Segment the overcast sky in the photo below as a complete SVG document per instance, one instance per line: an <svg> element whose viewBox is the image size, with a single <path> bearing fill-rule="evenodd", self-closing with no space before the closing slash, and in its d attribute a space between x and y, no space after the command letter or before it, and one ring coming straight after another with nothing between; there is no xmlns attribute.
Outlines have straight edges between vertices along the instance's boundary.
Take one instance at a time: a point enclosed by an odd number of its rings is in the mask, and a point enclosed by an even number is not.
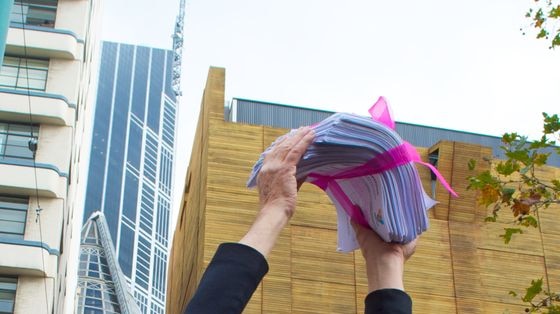
<svg viewBox="0 0 560 314"><path fill-rule="evenodd" d="M208 66L226 67L226 100L236 97L328 110L367 114L367 110L380 95L387 96L397 121L499 136L509 130L537 137L542 127L542 112L560 112L560 49L549 51L547 42L534 39L534 32L524 37L519 30L530 23L523 16L534 0L472 0L468 1L404 0L396 1L346 0L187 0L182 82L184 96L180 105L179 144L176 185L182 185L187 157L190 151ZM180 0L112 0L104 2L102 39L170 49L174 23Z"/></svg>

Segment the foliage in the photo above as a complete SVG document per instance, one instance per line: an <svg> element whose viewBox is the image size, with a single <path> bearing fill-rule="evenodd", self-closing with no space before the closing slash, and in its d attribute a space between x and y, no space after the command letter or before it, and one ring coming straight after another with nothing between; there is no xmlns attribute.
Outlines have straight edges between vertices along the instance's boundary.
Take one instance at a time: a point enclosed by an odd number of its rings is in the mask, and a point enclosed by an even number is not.
<svg viewBox="0 0 560 314"><path fill-rule="evenodd" d="M540 140L529 142L527 138L516 133L507 133L503 135L501 148L507 159L494 162L487 160L490 170L486 170L468 178L469 182L468 189L478 191L478 200L480 204L493 210L485 220L487 222L496 222L499 214L505 210L509 210L513 216L512 227L504 228L504 233L500 236L507 245L515 236L523 233L523 228L535 228L539 226L538 215L539 210L548 208L551 204L560 204L560 180L556 178L548 180L537 170L548 163L549 157L553 154L560 156L560 147L555 146L560 137L560 121L558 114L550 115L543 113L544 123L543 132ZM529 305L526 312L553 313L560 313L560 295L543 288L543 279L532 281L530 286L521 300ZM468 162L469 170L475 170L477 165L475 159ZM510 291L510 295L517 296L514 291ZM542 297L539 301L534 301L537 296Z"/></svg>
<svg viewBox="0 0 560 314"><path fill-rule="evenodd" d="M526 18L530 19L530 26L536 30L536 39L544 39L550 42L550 48L555 48L556 46L560 46L560 1L556 0L534 0L533 8L532 6L525 15Z"/></svg>

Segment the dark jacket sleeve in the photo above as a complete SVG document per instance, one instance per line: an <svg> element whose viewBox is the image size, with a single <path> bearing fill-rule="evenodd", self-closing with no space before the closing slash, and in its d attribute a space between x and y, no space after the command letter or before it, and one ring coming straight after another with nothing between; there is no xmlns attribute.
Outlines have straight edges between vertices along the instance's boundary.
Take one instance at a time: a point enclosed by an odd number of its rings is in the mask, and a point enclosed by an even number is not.
<svg viewBox="0 0 560 314"><path fill-rule="evenodd" d="M402 290L394 289L379 289L368 294L365 300L365 314L412 314L412 301L409 295Z"/></svg>
<svg viewBox="0 0 560 314"><path fill-rule="evenodd" d="M250 247L242 244L234 243L225 243L220 245L212 260L208 266L200 282L197 290L188 305L184 313L192 313L199 314L210 313L214 314L219 313L241 313L264 276L268 271L268 265L265 258L261 253Z"/></svg>

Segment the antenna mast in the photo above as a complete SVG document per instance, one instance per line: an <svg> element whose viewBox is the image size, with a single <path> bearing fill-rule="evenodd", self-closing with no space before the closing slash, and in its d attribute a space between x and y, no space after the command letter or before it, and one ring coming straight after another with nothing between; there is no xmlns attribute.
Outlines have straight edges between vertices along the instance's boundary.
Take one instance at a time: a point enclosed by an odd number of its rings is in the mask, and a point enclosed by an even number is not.
<svg viewBox="0 0 560 314"><path fill-rule="evenodd" d="M185 8L185 0L180 0L179 14L176 19L175 30L173 36L173 49L174 57L173 61L172 78L172 88L176 96L180 96L182 95L180 82L181 78L182 51L183 49L184 26Z"/></svg>

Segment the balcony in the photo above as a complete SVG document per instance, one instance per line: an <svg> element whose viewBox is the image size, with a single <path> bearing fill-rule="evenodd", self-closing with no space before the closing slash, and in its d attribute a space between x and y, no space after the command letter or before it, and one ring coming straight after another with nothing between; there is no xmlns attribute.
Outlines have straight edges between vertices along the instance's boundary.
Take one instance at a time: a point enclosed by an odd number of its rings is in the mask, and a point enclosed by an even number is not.
<svg viewBox="0 0 560 314"><path fill-rule="evenodd" d="M64 27L67 17L63 17L57 16L58 6L58 0L15 0L10 17L10 27L7 39L6 52L9 54L32 56L46 58L79 59L83 41L79 40L77 35ZM56 25L62 25L62 27L55 28Z"/></svg>
<svg viewBox="0 0 560 314"><path fill-rule="evenodd" d="M4 88L0 87L0 97L2 100L2 104L0 107L0 114L1 120L28 123L30 119L30 110L33 123L48 124L64 126L72 126L75 119L75 104L71 104L65 97L57 94L52 94L39 91L29 91Z"/></svg>
<svg viewBox="0 0 560 314"><path fill-rule="evenodd" d="M43 197L64 198L66 190L67 174L61 172L54 166L48 164L36 163L34 169L33 160L9 158L0 158L0 191L1 194L30 195L36 196L37 192L39 196Z"/></svg>
<svg viewBox="0 0 560 314"><path fill-rule="evenodd" d="M0 273L7 275L21 275L47 277L52 277L56 276L57 270L57 263L58 251L50 248L46 244L36 241L19 240L0 238L0 252L11 252L8 254L0 254ZM45 263L44 268L42 263L43 259Z"/></svg>
<svg viewBox="0 0 560 314"><path fill-rule="evenodd" d="M83 47L83 40L78 39L76 34L70 31L43 26L29 25L11 22L6 43L6 54L23 55L30 57L51 58L55 58L73 60L80 59Z"/></svg>

